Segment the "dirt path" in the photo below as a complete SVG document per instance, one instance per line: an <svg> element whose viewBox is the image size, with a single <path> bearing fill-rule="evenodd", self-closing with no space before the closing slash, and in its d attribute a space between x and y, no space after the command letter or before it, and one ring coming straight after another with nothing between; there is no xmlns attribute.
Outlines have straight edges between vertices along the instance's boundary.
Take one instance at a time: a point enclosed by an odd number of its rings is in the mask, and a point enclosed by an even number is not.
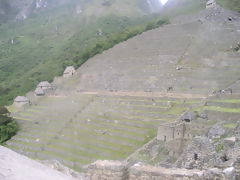
<svg viewBox="0 0 240 180"><path fill-rule="evenodd" d="M82 94L95 95L100 95L117 96L127 96L150 97L162 97L177 98L194 99L207 99L208 97L207 95L199 94L192 94L176 93L172 93L156 92L152 92L134 91L119 91L115 92L105 91L84 91L86 92L81 92Z"/></svg>

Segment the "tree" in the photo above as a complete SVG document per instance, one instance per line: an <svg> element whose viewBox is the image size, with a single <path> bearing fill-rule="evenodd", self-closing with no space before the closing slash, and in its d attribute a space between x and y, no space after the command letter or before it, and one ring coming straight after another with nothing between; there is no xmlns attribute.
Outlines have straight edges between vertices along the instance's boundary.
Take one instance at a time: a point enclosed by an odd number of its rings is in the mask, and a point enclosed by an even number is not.
<svg viewBox="0 0 240 180"><path fill-rule="evenodd" d="M9 111L6 109L8 108L2 107L0 105L0 143L2 143L8 140L13 136L15 135L18 129L18 127L17 123L13 118L8 115L10 114Z"/></svg>

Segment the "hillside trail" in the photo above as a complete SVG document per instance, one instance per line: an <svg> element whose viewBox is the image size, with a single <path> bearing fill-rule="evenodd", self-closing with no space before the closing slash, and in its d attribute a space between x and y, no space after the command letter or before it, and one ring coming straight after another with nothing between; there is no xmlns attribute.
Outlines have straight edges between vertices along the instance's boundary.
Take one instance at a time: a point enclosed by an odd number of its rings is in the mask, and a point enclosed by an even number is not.
<svg viewBox="0 0 240 180"><path fill-rule="evenodd" d="M96 95L100 95L117 96L130 96L135 97L133 96L142 97L162 97L186 99L193 99L195 98L200 99L205 99L209 96L199 94L195 94L177 93L173 93L155 92L124 92L116 91L118 92L102 91L90 91L86 92L81 92L81 94Z"/></svg>

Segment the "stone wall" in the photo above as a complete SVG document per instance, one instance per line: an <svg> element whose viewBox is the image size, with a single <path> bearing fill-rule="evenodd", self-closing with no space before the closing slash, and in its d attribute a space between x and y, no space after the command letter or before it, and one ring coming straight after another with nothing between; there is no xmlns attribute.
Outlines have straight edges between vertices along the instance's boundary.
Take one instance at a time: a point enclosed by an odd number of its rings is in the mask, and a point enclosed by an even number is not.
<svg viewBox="0 0 240 180"><path fill-rule="evenodd" d="M174 179L181 180L203 180L203 172L199 170L195 170L179 169L169 169L161 167L155 167L147 165L140 165L136 164L129 169L129 180L176 180Z"/></svg>
<svg viewBox="0 0 240 180"><path fill-rule="evenodd" d="M188 140L186 139L180 138L182 139L176 139L166 143L165 145L169 152L169 156L171 157L178 158L182 153L187 144Z"/></svg>
<svg viewBox="0 0 240 180"><path fill-rule="evenodd" d="M89 165L86 169L86 176L89 177L90 180L123 180L127 179L126 174L127 176L127 169L125 164L121 162L117 161L103 161L99 160Z"/></svg>
<svg viewBox="0 0 240 180"><path fill-rule="evenodd" d="M116 161L97 161L86 168L86 174L89 180L177 180L202 180L211 179L226 180L229 173L225 175L223 170L215 168L211 169L204 170L192 169L193 170L176 168L173 169L160 167L156 167L148 165L138 164L128 167L124 162Z"/></svg>

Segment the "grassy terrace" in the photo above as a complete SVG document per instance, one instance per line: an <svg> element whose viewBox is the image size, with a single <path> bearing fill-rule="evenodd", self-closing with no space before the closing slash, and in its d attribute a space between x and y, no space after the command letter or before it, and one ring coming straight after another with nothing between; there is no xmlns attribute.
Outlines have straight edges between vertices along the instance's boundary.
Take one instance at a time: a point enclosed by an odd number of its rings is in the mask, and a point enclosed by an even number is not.
<svg viewBox="0 0 240 180"><path fill-rule="evenodd" d="M80 171L82 166L92 162L98 159L124 159L144 144L156 136L156 130L160 123L168 122L172 121L190 105L199 103L199 100L187 100L185 103L181 100L170 98L154 98L154 103L152 98L138 97L98 96L100 97L86 95L86 96L73 95L66 98L52 98L44 99L37 105L28 107L23 111L13 113L20 123L21 128L17 135L7 142L8 147L16 151L22 153L35 159L55 159L72 168ZM175 105L170 107L168 104L170 102Z"/></svg>
<svg viewBox="0 0 240 180"><path fill-rule="evenodd" d="M240 12L240 1L238 0L217 0L218 3L222 6L229 9Z"/></svg>

